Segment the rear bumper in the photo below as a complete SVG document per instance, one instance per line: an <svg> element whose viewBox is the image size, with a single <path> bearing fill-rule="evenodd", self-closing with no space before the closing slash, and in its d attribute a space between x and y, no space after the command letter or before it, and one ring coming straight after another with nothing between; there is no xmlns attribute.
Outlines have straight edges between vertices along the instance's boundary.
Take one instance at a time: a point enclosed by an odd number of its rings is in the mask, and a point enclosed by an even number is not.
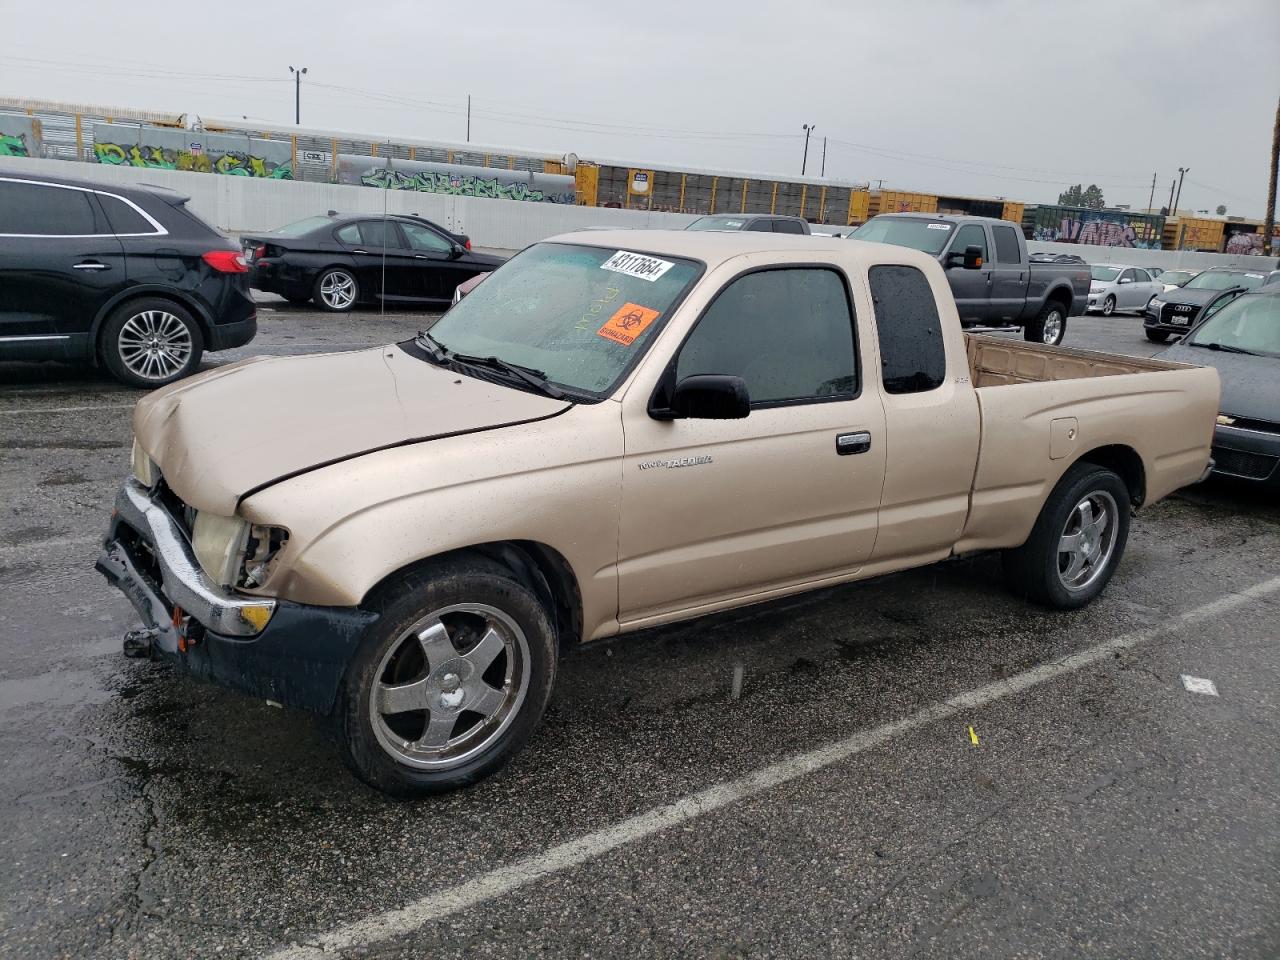
<svg viewBox="0 0 1280 960"><path fill-rule="evenodd" d="M253 340L257 332L257 318L255 313L246 319L238 322L210 325L209 343L207 349L214 352L244 345Z"/></svg>
<svg viewBox="0 0 1280 960"><path fill-rule="evenodd" d="M360 635L378 616L358 609L316 607L236 593L213 583L202 571L180 524L137 480L130 478L122 487L96 568L131 601L152 637L153 650L194 675L249 694L322 713L332 710L343 674Z"/></svg>

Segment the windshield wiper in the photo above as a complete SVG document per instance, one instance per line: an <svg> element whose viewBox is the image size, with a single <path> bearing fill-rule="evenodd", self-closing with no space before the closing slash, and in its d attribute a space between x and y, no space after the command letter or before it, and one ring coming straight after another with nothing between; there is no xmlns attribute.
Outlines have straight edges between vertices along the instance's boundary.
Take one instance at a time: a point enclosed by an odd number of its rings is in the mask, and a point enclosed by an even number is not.
<svg viewBox="0 0 1280 960"><path fill-rule="evenodd" d="M543 371L508 362L496 356L485 357L455 353L448 353L449 360L469 365L484 367L506 373L533 387L540 392L554 399L564 399L566 395L561 390L550 383Z"/></svg>
<svg viewBox="0 0 1280 960"><path fill-rule="evenodd" d="M1201 344L1197 343L1196 346L1203 346L1211 350L1256 356L1260 355L1253 351L1235 346L1214 342Z"/></svg>
<svg viewBox="0 0 1280 960"><path fill-rule="evenodd" d="M426 331L420 331L414 342L427 353L433 363L440 365L447 364L449 357L449 351Z"/></svg>

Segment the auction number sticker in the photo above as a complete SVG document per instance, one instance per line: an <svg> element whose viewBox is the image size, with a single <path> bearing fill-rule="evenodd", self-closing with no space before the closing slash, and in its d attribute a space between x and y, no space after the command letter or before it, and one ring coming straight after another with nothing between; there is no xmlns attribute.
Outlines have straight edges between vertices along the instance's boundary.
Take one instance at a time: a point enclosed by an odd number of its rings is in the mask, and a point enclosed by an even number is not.
<svg viewBox="0 0 1280 960"><path fill-rule="evenodd" d="M673 267L674 263L650 256L619 250L601 265L601 269L608 270L651 282L655 281Z"/></svg>
<svg viewBox="0 0 1280 960"><path fill-rule="evenodd" d="M926 225L928 229L942 230L946 231L951 229L951 224L934 223L930 223Z"/></svg>
<svg viewBox="0 0 1280 960"><path fill-rule="evenodd" d="M618 309L596 333L600 336L629 347L659 316L661 312L637 304L628 302Z"/></svg>

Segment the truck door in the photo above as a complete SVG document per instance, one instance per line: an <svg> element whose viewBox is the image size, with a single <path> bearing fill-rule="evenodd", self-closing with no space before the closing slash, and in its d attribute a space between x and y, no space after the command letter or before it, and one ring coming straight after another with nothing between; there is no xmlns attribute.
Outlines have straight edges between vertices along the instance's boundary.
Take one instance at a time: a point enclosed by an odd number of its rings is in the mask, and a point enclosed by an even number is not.
<svg viewBox="0 0 1280 960"><path fill-rule="evenodd" d="M624 399L623 420L625 449L619 556L619 616L624 623L645 620L857 571L874 548L886 446L879 392L862 387L852 303L845 274L828 266L754 270L728 281L703 312L658 382L641 378ZM744 419L655 419L648 414L650 401L687 376L713 373L743 377L751 398L750 414Z"/></svg>
<svg viewBox="0 0 1280 960"><path fill-rule="evenodd" d="M1015 323L1024 311L1029 280L1029 265L1025 258L1024 245L1014 227L1000 224L991 224L994 244L995 260L992 277L992 308L993 320L1005 323Z"/></svg>
<svg viewBox="0 0 1280 960"><path fill-rule="evenodd" d="M976 270L966 269L959 266L946 267L947 277L962 321L969 323L988 323L993 316L990 303L993 265L989 256L986 232L982 224L970 223L959 227L941 262L945 264L952 253L962 254L969 245L977 246L981 249L982 267Z"/></svg>
<svg viewBox="0 0 1280 960"><path fill-rule="evenodd" d="M947 289L936 289L923 272L913 266L887 264L870 267L869 280L879 344L886 432L889 438L880 526L872 562L888 561L895 567L911 557L920 564L945 557L959 538L965 524L979 446L980 425L977 401L970 375L963 334L952 320L943 327L937 306Z"/></svg>

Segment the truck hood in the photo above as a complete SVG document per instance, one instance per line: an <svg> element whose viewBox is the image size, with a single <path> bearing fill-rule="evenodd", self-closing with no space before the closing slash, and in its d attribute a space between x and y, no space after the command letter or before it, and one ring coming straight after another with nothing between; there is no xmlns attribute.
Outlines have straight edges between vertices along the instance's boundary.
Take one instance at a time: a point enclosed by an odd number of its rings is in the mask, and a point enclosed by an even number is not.
<svg viewBox="0 0 1280 960"><path fill-rule="evenodd" d="M1221 384L1219 411L1239 417L1280 423L1280 358L1229 353L1179 343L1158 355L1158 359L1175 361L1213 367L1218 370Z"/></svg>
<svg viewBox="0 0 1280 960"><path fill-rule="evenodd" d="M150 394L138 402L133 416L136 441L159 467L169 487L190 506L230 516L245 495L298 473L388 447L513 425L553 416L569 408L570 404L438 367L394 346L345 353L249 359L192 377Z"/></svg>

